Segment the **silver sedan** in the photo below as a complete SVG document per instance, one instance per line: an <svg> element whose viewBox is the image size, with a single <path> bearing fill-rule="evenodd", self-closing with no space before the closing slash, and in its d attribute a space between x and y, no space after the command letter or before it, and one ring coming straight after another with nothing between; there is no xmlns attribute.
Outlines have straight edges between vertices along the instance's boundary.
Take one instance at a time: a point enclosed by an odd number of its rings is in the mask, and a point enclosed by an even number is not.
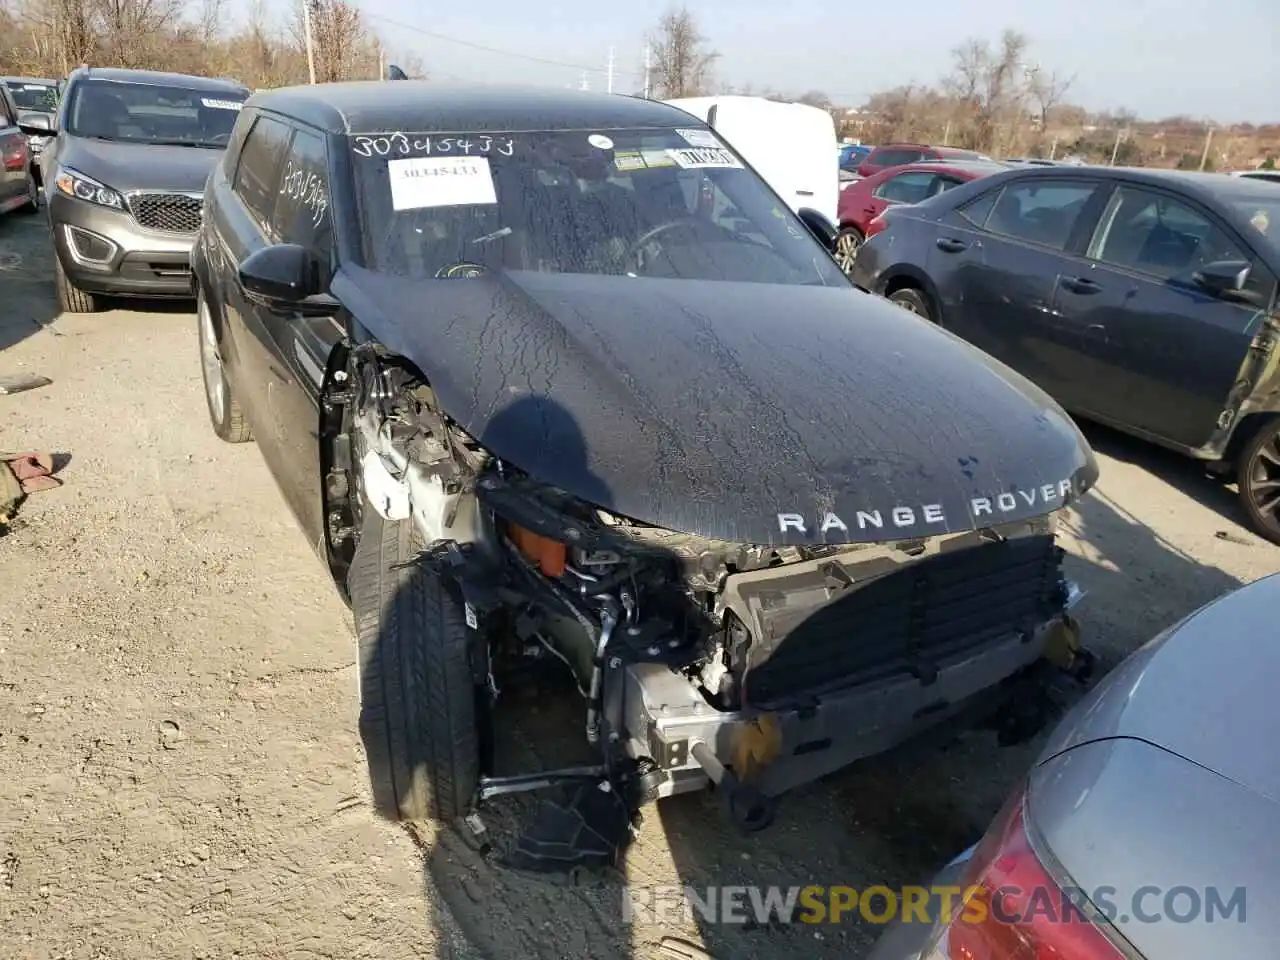
<svg viewBox="0 0 1280 960"><path fill-rule="evenodd" d="M1041 756L979 843L943 869L908 923L899 916L872 950L872 960L1187 960L1276 957L1280 937L1280 710L1280 646L1277 627L1280 574L1228 593L1163 632L1117 667L1062 719Z"/></svg>

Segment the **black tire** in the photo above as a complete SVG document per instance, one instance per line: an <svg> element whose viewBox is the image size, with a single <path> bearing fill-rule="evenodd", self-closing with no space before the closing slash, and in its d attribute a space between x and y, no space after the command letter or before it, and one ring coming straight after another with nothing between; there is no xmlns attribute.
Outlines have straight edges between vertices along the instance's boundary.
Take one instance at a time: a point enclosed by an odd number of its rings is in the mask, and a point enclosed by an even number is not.
<svg viewBox="0 0 1280 960"><path fill-rule="evenodd" d="M62 312L73 313L96 313L101 311L101 302L98 296L76 288L67 276L60 260L55 251L54 264L55 285L58 305Z"/></svg>
<svg viewBox="0 0 1280 960"><path fill-rule="evenodd" d="M855 227L847 226L840 229L837 235L834 256L837 263L846 274L851 274L857 252L865 240L864 235Z"/></svg>
<svg viewBox="0 0 1280 960"><path fill-rule="evenodd" d="M924 295L920 290L908 287L897 290L887 296L887 300L931 322L936 322L929 305Z"/></svg>
<svg viewBox="0 0 1280 960"><path fill-rule="evenodd" d="M203 290L197 290L197 330L205 398L211 426L216 436L228 443L243 443L252 439L252 431L234 394L230 379L226 375L213 322L212 314Z"/></svg>
<svg viewBox="0 0 1280 960"><path fill-rule="evenodd" d="M22 207L18 208L16 212L20 214L29 216L38 213L40 209L39 198L39 185L35 176L34 172L30 172L28 178L28 198L26 203Z"/></svg>
<svg viewBox="0 0 1280 960"><path fill-rule="evenodd" d="M477 692L470 661L471 638L462 603L437 572L411 560L423 547L411 521L386 522L366 503L361 535L348 579L357 635L361 703L360 732L365 748L375 806L388 819L448 822L469 812L478 785L480 741L477 722Z"/></svg>
<svg viewBox="0 0 1280 960"><path fill-rule="evenodd" d="M1237 460L1237 478L1239 497L1251 529L1260 536L1273 543L1280 544L1280 417L1273 417L1261 424L1248 441Z"/></svg>

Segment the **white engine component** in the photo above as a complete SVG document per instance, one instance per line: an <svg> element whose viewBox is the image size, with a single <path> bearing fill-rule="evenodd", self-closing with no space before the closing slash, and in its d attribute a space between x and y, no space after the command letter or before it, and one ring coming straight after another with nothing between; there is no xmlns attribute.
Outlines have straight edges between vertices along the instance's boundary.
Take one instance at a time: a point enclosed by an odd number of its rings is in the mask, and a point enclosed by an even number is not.
<svg viewBox="0 0 1280 960"><path fill-rule="evenodd" d="M380 516L388 520L401 520L410 517L410 499L408 486L394 477L386 467L378 453L374 451L367 451L361 460L361 478L365 496Z"/></svg>

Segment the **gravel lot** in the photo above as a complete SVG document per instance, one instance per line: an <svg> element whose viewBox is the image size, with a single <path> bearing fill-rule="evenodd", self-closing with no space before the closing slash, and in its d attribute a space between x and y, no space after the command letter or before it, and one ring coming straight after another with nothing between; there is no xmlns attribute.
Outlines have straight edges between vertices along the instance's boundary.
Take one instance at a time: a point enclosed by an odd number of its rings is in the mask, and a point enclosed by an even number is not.
<svg viewBox="0 0 1280 960"><path fill-rule="evenodd" d="M30 497L0 549L0 952L21 958L177 958L658 957L657 941L667 933L701 941L717 957L860 957L876 931L867 925L822 929L623 925L619 877L588 877L573 885L518 877L478 857L452 833L412 832L377 820L370 810L358 735L353 641L347 612L295 525L253 445L225 446L207 428L192 318L185 308L58 317L54 305L48 239L43 219L0 218L0 375L32 371L52 378L52 386L0 399L0 450L39 449L63 454L65 487ZM896 884L919 880L978 835L1036 746L998 750L989 736L973 736L940 753L875 761L802 791L785 803L773 831L748 841L726 828L710 796L682 797L651 810L625 869L637 884ZM1280 569L1280 553L1239 526L1232 491L1178 458L1100 430L1089 429L1104 471L1100 486L1068 518L1072 572L1089 593L1078 612L1088 639L1111 663L1189 610L1232 587ZM531 703L520 714L520 740L537 756L540 731L567 718L553 707ZM486 819L500 846L531 803L526 798L496 805Z"/></svg>

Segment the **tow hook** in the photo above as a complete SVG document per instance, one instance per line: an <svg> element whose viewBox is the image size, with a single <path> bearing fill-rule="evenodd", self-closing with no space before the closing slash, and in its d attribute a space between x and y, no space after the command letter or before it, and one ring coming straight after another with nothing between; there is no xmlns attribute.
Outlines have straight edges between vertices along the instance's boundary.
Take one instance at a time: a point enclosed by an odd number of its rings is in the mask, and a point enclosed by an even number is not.
<svg viewBox="0 0 1280 960"><path fill-rule="evenodd" d="M699 740L691 748L691 755L715 785L730 820L745 833L759 832L771 825L776 817L777 801L765 795L752 785L742 782L717 759L705 742Z"/></svg>

